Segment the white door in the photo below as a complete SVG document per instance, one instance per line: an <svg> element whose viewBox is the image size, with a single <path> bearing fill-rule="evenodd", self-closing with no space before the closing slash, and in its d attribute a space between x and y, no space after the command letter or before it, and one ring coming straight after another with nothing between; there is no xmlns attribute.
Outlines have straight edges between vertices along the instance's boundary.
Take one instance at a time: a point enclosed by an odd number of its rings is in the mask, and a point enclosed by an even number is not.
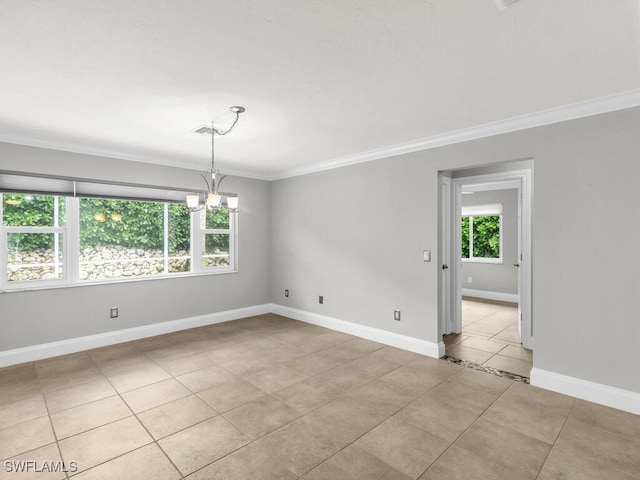
<svg viewBox="0 0 640 480"><path fill-rule="evenodd" d="M519 312L520 336L523 347L533 350L532 299L531 268L531 218L532 196L532 186L530 173L521 177L519 203L519 248L518 271Z"/></svg>
<svg viewBox="0 0 640 480"><path fill-rule="evenodd" d="M517 257L514 263L514 268L517 268L518 296L518 327L519 335L522 344L523 332L523 315L522 302L523 282L522 273L523 269L521 268L523 255L522 252L523 236L522 225L523 227L522 218L523 203L522 194L522 184L519 185L518 192L518 248Z"/></svg>
<svg viewBox="0 0 640 480"><path fill-rule="evenodd" d="M441 184L442 218L441 229L441 263L439 266L441 274L440 281L441 295L440 318L441 333L445 335L453 332L454 328L454 323L452 315L451 300L451 254L452 250L451 245L452 220L451 209L451 178L443 176Z"/></svg>

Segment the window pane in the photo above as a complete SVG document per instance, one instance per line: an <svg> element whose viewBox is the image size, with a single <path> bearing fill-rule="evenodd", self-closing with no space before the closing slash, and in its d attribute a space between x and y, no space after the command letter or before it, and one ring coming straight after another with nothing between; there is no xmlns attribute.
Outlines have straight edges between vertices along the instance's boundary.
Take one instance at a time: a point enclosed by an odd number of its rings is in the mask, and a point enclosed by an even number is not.
<svg viewBox="0 0 640 480"><path fill-rule="evenodd" d="M4 193L2 197L3 199L3 225L8 226L30 226L51 227L64 226L64 213L65 201L64 197L60 197L56 200L55 196ZM58 216L56 215L56 204Z"/></svg>
<svg viewBox="0 0 640 480"><path fill-rule="evenodd" d="M202 237L202 265L205 267L214 267L229 266L230 264L229 248L230 236L227 234L204 234Z"/></svg>
<svg viewBox="0 0 640 480"><path fill-rule="evenodd" d="M463 217L461 227L461 238L462 238L461 242L462 258L469 258L469 217Z"/></svg>
<svg viewBox="0 0 640 480"><path fill-rule="evenodd" d="M481 258L500 258L500 216L473 216L473 256Z"/></svg>
<svg viewBox="0 0 640 480"><path fill-rule="evenodd" d="M168 273L185 272L190 271L190 221L191 217L190 212L184 204L170 204L168 207L168 216L169 220L168 235L169 243L168 250L169 254L168 269Z"/></svg>
<svg viewBox="0 0 640 480"><path fill-rule="evenodd" d="M7 282L58 279L63 278L63 233L43 233L39 234L23 233L8 233L7 238Z"/></svg>
<svg viewBox="0 0 640 480"><path fill-rule="evenodd" d="M206 209L204 209L205 221L204 229L229 229L229 214L228 210L222 209L217 210L215 213L212 213Z"/></svg>
<svg viewBox="0 0 640 480"><path fill-rule="evenodd" d="M97 280L109 278L123 278L156 275L164 273L164 203L100 199L80 199L80 280Z"/></svg>

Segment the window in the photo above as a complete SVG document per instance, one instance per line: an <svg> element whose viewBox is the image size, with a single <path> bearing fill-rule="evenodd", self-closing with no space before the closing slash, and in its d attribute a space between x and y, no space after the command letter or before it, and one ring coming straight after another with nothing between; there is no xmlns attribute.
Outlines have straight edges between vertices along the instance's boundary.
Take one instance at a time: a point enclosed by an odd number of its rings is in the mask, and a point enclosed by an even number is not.
<svg viewBox="0 0 640 480"><path fill-rule="evenodd" d="M489 263L502 263L502 204L495 204L493 205L485 205L463 206L462 211L461 235L462 243L461 241L462 260Z"/></svg>
<svg viewBox="0 0 640 480"><path fill-rule="evenodd" d="M6 266L3 281L9 283L34 280L50 280L64 278L65 251L64 244L66 234L65 221L65 199L57 196L14 194L2 195L2 240L3 262Z"/></svg>
<svg viewBox="0 0 640 480"><path fill-rule="evenodd" d="M141 201L83 198L79 202L79 277L81 281L146 276L165 275L190 271L190 213L184 205Z"/></svg>
<svg viewBox="0 0 640 480"><path fill-rule="evenodd" d="M62 195L44 195L24 193L0 193L0 289L40 287L55 284L84 284L94 282L156 277L166 277L202 273L221 273L235 271L235 227L237 214L222 210L212 213L205 210L192 215L183 203L103 198L79 198Z"/></svg>
<svg viewBox="0 0 640 480"><path fill-rule="evenodd" d="M220 267L227 267L231 265L231 259L232 231L230 227L230 219L228 211L224 210L220 210L212 213L205 209L200 214L201 250L200 257L203 268Z"/></svg>

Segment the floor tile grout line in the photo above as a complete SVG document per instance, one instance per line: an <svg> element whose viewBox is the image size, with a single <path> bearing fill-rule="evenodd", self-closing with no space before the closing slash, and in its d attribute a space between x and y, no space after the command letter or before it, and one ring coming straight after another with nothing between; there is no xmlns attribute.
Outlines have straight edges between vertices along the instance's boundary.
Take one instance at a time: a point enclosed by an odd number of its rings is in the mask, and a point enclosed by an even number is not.
<svg viewBox="0 0 640 480"><path fill-rule="evenodd" d="M374 430L402 410L403 410L416 402L430 391L446 382L452 377L458 374L462 370L458 370L445 378L441 381L428 389L423 393L419 394L416 398L394 412L386 418L365 432L354 440L343 447L338 451L324 460L304 474L306 475L311 472L330 459L334 457L344 450L349 446L354 444L363 437L373 430ZM440 438L418 426L410 423L409 425L411 425L423 431ZM398 469L389 464L384 460L376 455L372 454L391 467L399 471ZM437 460L435 460L430 464L432 465ZM446 442L448 440L440 439ZM421 476L425 473L423 472L420 476Z"/></svg>
<svg viewBox="0 0 640 480"><path fill-rule="evenodd" d="M173 462L168 455L162 448L158 443L158 439L157 441L154 436L148 431L146 427L142 422L137 416L134 412L133 416L134 415L138 421L139 422L140 422L152 439L158 446L162 451L164 455L165 455L178 471L182 476L182 471L178 469L176 465ZM253 439L249 442L248 443L241 446L237 449L232 451L225 455L202 467L203 468L204 468L212 463L214 463L229 455L230 455L236 451L249 445L264 437L265 436L256 439ZM162 438L166 438L179 432L187 429L211 419L211 418L215 418L214 417L210 417L210 418L195 423L191 425L164 437ZM207 403L216 413L216 416L221 416L227 421L231 423L234 427L240 431L249 438L251 438L231 422L221 413L217 412L217 410ZM183 385L193 394L191 395L197 396L199 399L200 397L196 394L200 392L194 392L188 387L180 382L180 380L176 378L176 377L172 375L171 377ZM235 373L230 371L221 364L218 365L224 369L228 372L232 374L241 378L244 378L239 375L235 374ZM288 422L288 423L271 432L269 432L269 434L273 433L281 428L282 428L291 423L293 422ZM269 395L271 395L271 393L266 391L264 396ZM297 417L297 419L296 420L303 417L304 416L308 414L307 412L307 414L303 414L301 417ZM257 385L253 385L255 386L261 390L265 391L261 389ZM195 472L190 472L189 475L190 475L196 472L194 471ZM251 402L246 402L244 405ZM295 475L296 475L295 472L291 472ZM329 348L333 348L333 346L331 347L327 347ZM187 476L183 476L184 479ZM124 399L122 400L126 403ZM126 405L130 408L128 404ZM363 356L364 356L368 354L368 353L364 355ZM360 357L357 358L362 358L362 356ZM275 363L279 363L281 362L277 362ZM204 368L208 368L210 367L206 367ZM299 383L301 382L297 382L295 383ZM115 389L115 387L111 386ZM290 471L288 468L286 469ZM383 347L380 348L384 348L384 345ZM109 381L108 378L107 381ZM249 383L251 383L250 380ZM120 392L117 393L120 394ZM348 342L343 342L346 343ZM371 353L373 352L368 352ZM349 363L351 362L346 362ZM244 380L247 381L249 380ZM300 380L303 381L305 380ZM287 388L289 387L284 387ZM271 392L274 393L276 392ZM276 398L278 397L273 397ZM320 408L322 407L317 407ZM118 457L113 457L116 458Z"/></svg>
<svg viewBox="0 0 640 480"><path fill-rule="evenodd" d="M108 377L103 373L107 381L116 392L117 395L126 406L136 420L148 434L152 441L136 448L132 450L128 451L99 463L83 471L88 471L106 463L152 444L153 442L158 447L180 475L182 476L182 473L160 446L142 422L133 411L129 405L112 383ZM107 423L86 431L94 430L101 427L115 423L124 419L120 419ZM76 434L79 435L87 431ZM124 418L130 418L129 416ZM72 438L71 436L66 438Z"/></svg>
<svg viewBox="0 0 640 480"><path fill-rule="evenodd" d="M402 410L403 410L419 400L421 398L428 394L428 392L447 382L452 378L460 374L465 369L462 368L448 376L440 382L434 385L421 394L419 394L417 398L400 408L390 415L384 420L374 427L366 432L348 445L347 446L355 444L360 439L375 429L379 426L392 418ZM425 430L421 427L400 419L396 420L407 424L445 442L449 441L442 438L429 431ZM360 447L386 464L399 471L405 475L409 476L374 453L367 450L366 448ZM437 459L445 452L442 452L437 458L432 461L427 469L437 461ZM427 471L425 470L416 478L419 478ZM321 465L324 461L320 464L313 468L314 469ZM493 401L495 402L502 394ZM474 386L469 388L475 388ZM450 447L447 447L446 451ZM484 414L484 412L480 415ZM452 442L449 446L451 446Z"/></svg>
<svg viewBox="0 0 640 480"><path fill-rule="evenodd" d="M232 360L228 362L216 362L212 365L181 374L176 376L167 371L163 368L166 372L187 388L190 388L185 385L176 377L179 376L185 375L214 366L219 366L223 368L233 375L241 377L241 376L225 367L224 368L224 364L229 363L236 360ZM339 345L331 345L324 349L295 358L304 358L315 354L328 349L333 348ZM270 337L266 335L258 334L261 338L268 338L272 340L279 341ZM280 346L285 346L290 347L296 345L280 342L283 344ZM155 363L161 368L163 367L157 363L152 357L151 360ZM254 354L259 355L265 352L259 352L253 351ZM274 360L274 362L282 365L282 361ZM204 353L207 351L212 351L215 349L210 349L212 350L207 350L199 353ZM240 345L245 342L238 342L237 345ZM324 334L318 334L317 337ZM192 355L187 355L184 357L188 357ZM207 328L205 327L197 327L200 328ZM250 382L249 380L245 379L245 380ZM256 384L255 386L259 388ZM356 339L358 338L354 338L354 340ZM343 342L346 343L348 342ZM197 392L192 392L195 393Z"/></svg>
<svg viewBox="0 0 640 480"><path fill-rule="evenodd" d="M152 441L160 450L181 476L184 476L182 472L173 461L160 445L158 442L145 425L122 396L120 392L112 385L112 388L117 391L121 399L127 406L137 421L148 434ZM145 445L138 448L142 448L150 444ZM131 452L128 452L122 455L124 455ZM109 379L106 380L111 383Z"/></svg>
<svg viewBox="0 0 640 480"><path fill-rule="evenodd" d="M244 445L222 457L221 457L213 462L202 467L203 468L204 468L212 463L214 463L231 454L238 450L256 442L263 438L276 432L286 427L290 424L297 420L298 420L322 408L338 399L334 399L304 414L294 420L283 425L272 431L261 437L254 439L253 439L248 443ZM299 478L307 474L314 469L326 461L330 458L334 456L345 448L352 443L353 443L358 440L361 436L363 436L371 430L372 430L392 416L396 413L398 412L396 411L384 420L364 433L354 441L342 448L340 450L324 460L315 466L310 470L299 476L297 477ZM349 392L354 391L370 384L380 379L380 377L378 377L366 383L348 391ZM266 449L260 447L268 453L270 457L274 458L289 471L291 471L287 466L282 464L277 458L273 457L270 452ZM411 360L391 371L394 371L398 369L411 362L413 360ZM408 406L408 404L403 407L397 410L399 411ZM353 361L363 357L359 357L351 361ZM267 395L271 395L271 393L265 392ZM246 402L246 403L242 405L245 405L252 402ZM292 472L293 474L297 476L296 472ZM345 365L352 362L348 362L346 363L342 365ZM239 428L234 425L234 428ZM226 419L222 413L221 415ZM365 356L369 354L368 352ZM444 382L446 379L442 381ZM347 391L345 391L346 395ZM191 474L196 472L192 472ZM317 375L321 375L321 372L320 374ZM374 352L369 352L372 353ZM390 373L392 372L387 372ZM435 384L434 387L436 386ZM287 388L289 387L284 387ZM411 403L414 401L410 402Z"/></svg>
<svg viewBox="0 0 640 480"><path fill-rule="evenodd" d="M474 425L478 422L489 409L511 388L515 382L513 380L511 385L510 385L487 406L476 418L472 423L461 432L437 458L430 464L428 468L423 471L418 478L425 474L440 458ZM466 451L462 446L457 448L461 448Z"/></svg>
<svg viewBox="0 0 640 480"><path fill-rule="evenodd" d="M482 352L491 353L491 356L487 359L483 361L481 365L489 367L488 362L497 357L500 358L506 358L527 364L528 365L533 362L524 361L520 358L516 358L506 355L499 355L503 351L513 342L499 338L497 336L514 326L515 325L508 325L492 335L486 336L483 334L480 338L489 341L498 341L506 345L497 352L487 352L479 348L475 349ZM470 337L468 337L451 345L445 344L445 351L449 350L450 351L463 344ZM483 305L491 304L491 302L487 302L476 300L465 300L468 302L473 302L477 304L471 307L472 308ZM470 326L468 325L463 325L463 329L460 335L466 334L467 335L474 336L474 331L464 330ZM503 310L490 313L482 317L484 319L498 314ZM467 312L463 312L463 324L464 322L464 317ZM474 347L466 346L466 348L472 348ZM513 322L517 324L517 320ZM455 357L458 355L452 355ZM464 360L468 362L470 360Z"/></svg>
<svg viewBox="0 0 640 480"><path fill-rule="evenodd" d="M576 422L588 424L591 428L601 431L615 437L623 441L629 442L629 437L626 435L606 429L606 428L595 423L584 420L575 419ZM571 417L575 408L580 401L589 402L575 397L574 402L565 422L564 421L561 431L557 434L556 442ZM640 478L640 471L636 474L627 472L619 469L616 465L607 465L597 461L598 464L607 466L634 478ZM635 443L640 443L640 438L637 442L634 437L630 440Z"/></svg>
<svg viewBox="0 0 640 480"><path fill-rule="evenodd" d="M378 375L370 380L371 381L364 383L366 384L359 385L350 389L345 390L344 395L348 394L353 391L357 390L364 387L369 384L379 380L385 375L392 372L397 370L409 364L413 359L411 360L403 363L396 366L391 370L382 375ZM412 403L414 402L412 401L397 410L397 411L386 417L386 418L366 432L361 435L341 449L340 451L347 447L348 446L355 443L358 439L365 435L370 431L376 428L382 423L383 423L393 416L393 415L407 406ZM373 353L378 350L385 348L385 347L386 346L382 345L377 349L369 352L366 352L359 356L347 362L341 364L334 367L332 368L337 368L340 366L344 366L363 358ZM319 376L323 374L327 371L331 370L331 368L321 372L320 372L311 376L305 376L305 378L297 382L294 382L291 386L302 382ZM309 354L299 357L297 358L300 358L315 354L324 350L336 347L342 344L343 343L348 343L346 342L340 342L342 343L337 343L319 351L309 353ZM452 377L458 374L460 370L459 371L452 374L445 378L437 384L432 386L430 389L435 387L445 382L451 378ZM137 413L133 412L131 408L125 400L125 402L126 403L129 409L139 422L141 423L138 417L138 414L143 412L141 412ZM331 401L324 404L309 412L307 412L301 415L302 416L303 416L307 415L316 410L330 403L331 403ZM275 390L274 392L265 392L265 394L270 396L274 398L278 398L273 395L275 392L276 394ZM177 380L174 375L171 374L167 372L171 379ZM114 389L115 390L117 395L121 397L122 393L127 393L125 392L120 392ZM248 443L250 444L264 437L260 437L260 438L255 439ZM230 372L234 375L239 377L240 378L244 378L240 375L238 375L232 372ZM169 379L164 379L154 383L159 383ZM147 358L150 358L153 362L157 364L158 363L153 360L154 359L147 356ZM280 359L276 363L282 364L283 363ZM295 346L295 344L287 344L287 346ZM192 394L197 396L197 392L192 392ZM289 424L293 422L287 422L283 427ZM107 376L102 371L101 369L101 374L102 372L105 378ZM142 425L147 431L147 433L149 433L144 424ZM271 337L265 336L261 336L264 338L269 338ZM109 379L107 377L107 381L112 385ZM160 365L158 365L158 366L164 370L164 368ZM420 397L420 396L424 394L420 394L416 399ZM149 436L153 439L155 438L151 435ZM219 414L222 415L226 420L226 418L223 414ZM130 452L125 452L127 453L121 454L124 455ZM140 386L142 387L138 387L138 388L142 388L145 386ZM166 452L163 451L163 452L166 456ZM155 440L154 441L154 443L158 443ZM352 339L356 341L356 338ZM321 335L322 334L318 334L317 336ZM135 449L131 451L138 450L136 449ZM240 344L244 342L239 342ZM257 352L255 353L259 353L261 352ZM287 388L289 387L285 387L283 388ZM88 402L86 403L90 403L92 402ZM302 417L298 417L296 418L300 418ZM325 461L327 460L329 459L325 459ZM216 413L218 414L217 410ZM324 460L323 462L320 463L324 463ZM190 388L189 391L191 391ZM267 453L269 453L268 450ZM208 367L203 367L206 368ZM131 389L134 390L136 389ZM331 400L334 401L336 400ZM301 413L303 412L298 412ZM202 420L205 421L207 420ZM197 422L200 423L202 422ZM141 448L143 447L138 447ZM338 453L337 451L336 454ZM118 457L113 457L116 458Z"/></svg>
<svg viewBox="0 0 640 480"><path fill-rule="evenodd" d="M49 422L53 436L53 442L48 443L23 452L20 452L5 459L2 461L6 461L10 459L20 455L24 455L44 447L51 445L55 443L60 458L64 463L64 458L62 455L53 423L51 417L48 406L46 398L41 389L39 395L33 395L24 399L40 396L42 398L47 414L26 421L15 424L4 428L9 428L14 426L23 424L27 422L43 418L46 416ZM65 478L68 478L68 474L65 470ZM35 363L34 361L29 363Z"/></svg>
<svg viewBox="0 0 640 480"><path fill-rule="evenodd" d="M541 474L543 469L556 445L557 442L569 419L574 409L576 404L575 400L574 400L568 413L564 420L562 425L554 439L550 449L545 456L544 460L541 465L535 480L538 480Z"/></svg>
<svg viewBox="0 0 640 480"><path fill-rule="evenodd" d="M65 459L62 453L60 446L59 441L53 422L46 397L44 393L45 392L41 392L42 397L46 408L49 421L55 441L57 450L60 458L63 463L63 466L65 466ZM65 478L69 480L69 472L66 471L67 469L65 468Z"/></svg>
<svg viewBox="0 0 640 480"><path fill-rule="evenodd" d="M549 456L553 450L553 449L556 445L557 441L560 436L561 433L564 429L567 423L570 416L574 410L575 406L575 402L570 411L570 412L566 417L561 428L561 429L556 436L553 443L551 448L547 453L541 467L540 468L540 472L542 469L547 461ZM360 438L368 433L372 430L376 428L382 423L393 417L396 413L392 414L375 426L371 428L371 429L364 433L359 437L355 440L352 441L340 450L341 451L348 447L349 446L355 444ZM349 390L346 392L350 392L358 389L370 384L371 383L381 379L384 375L383 373L383 375L379 375L375 378L373 379L369 382ZM347 365L350 363L357 361L357 360L365 357L375 352L376 351L371 351L373 352L368 352L359 357L356 358L345 363L341 364L341 366ZM453 377L457 375L461 372L465 370L461 369L451 375L440 382L440 384L445 382ZM310 377L305 377L305 379L295 383L291 385L293 385L297 384L309 379L323 374L325 372L321 372L319 373L314 375ZM136 449L129 451L131 452L126 452L121 455L114 457L114 459L132 452L145 447L146 446L151 444L146 444ZM234 451L234 452L240 449L249 444L253 443L264 437L261 437L251 441L247 444L242 446L235 450ZM486 408L480 415L472 424L472 425L476 423L486 412ZM406 362L401 365L400 365L393 370L391 371L394 371L401 368L411 362L411 361L407 362ZM315 466L312 470L326 461L327 461L338 453L339 452L335 452L337 453L328 458L324 460L319 464ZM504 395L505 391L499 395L487 409L500 398ZM56 445L58 449L58 451L62 459L59 442L60 441L56 440ZM460 436L459 436L446 448L448 449L456 442L457 442ZM51 416L51 412L47 408L50 424L52 421ZM142 423L139 419L138 417L138 413L133 412L135 413L132 414L137 418L140 423ZM272 394L276 392L264 392L268 395L272 396L274 395ZM45 397L44 393L41 389L39 395ZM118 391L114 389L115 390L117 395L123 395L121 394L125 392L118 392ZM268 450L264 449L263 448L270 457L272 457L272 456ZM433 461L429 468L437 461L437 459ZM175 379L175 376L174 376L170 374L170 378ZM55 428L54 430L54 437L57 438L56 434L55 433ZM162 449L164 455L167 456L166 451L165 453ZM214 463L220 459L218 459L209 464ZM465 430L465 431L472 427L471 426L471 425ZM290 424L292 422L288 422L285 426ZM438 384L430 388L435 388ZM153 439L155 438L151 435L149 436ZM99 399L97 400L93 400L92 402L96 401L101 400ZM111 384L108 378L106 380ZM378 349L380 349L384 348L384 346L383 346ZM278 363L282 363L282 361L278 361ZM143 423L143 425L142 426L146 429L146 428ZM308 354L312 356L313 353ZM277 461L277 460L274 456L273 458ZM539 471L538 476L541 475ZM333 348L333 346L331 347L326 347L329 348ZM143 388L144 386L142 387L137 387L139 388ZM400 410L404 408L406 407L402 407ZM52 429L54 428L52 423ZM64 474L67 476L68 478L68 474ZM162 380L158 382L155 383L158 383L162 381ZM309 412L304 415L310 413L312 412ZM46 402L46 397L45 399L45 404ZM105 376L103 372L103 376ZM125 400L125 404L127 404ZM87 403L91 403L91 402L87 402ZM321 408L323 407L319 407L317 408ZM147 429L147 433L149 433L148 431ZM154 441L154 443L158 443L156 442ZM41 448L43 447L39 447L37 448ZM283 465L285 468L287 467ZM195 395L195 392L191 392L194 393ZM129 409L131 410L130 406ZM161 365L160 368L162 368ZM108 460L109 461L113 459ZM289 344L292 345L294 344ZM338 345L333 345L336 346ZM289 387L284 387L287 388ZM115 395L110 395L113 396ZM332 402L327 402L330 403ZM205 421L207 420L202 420Z"/></svg>
<svg viewBox="0 0 640 480"><path fill-rule="evenodd" d="M429 388L426 392L420 394L413 400L397 410L358 437L324 460L305 473L304 475L306 475L314 470L337 455L351 445L354 445L357 441L394 416L399 412L407 408L429 392L447 381L452 377L458 374L462 370L457 371L448 376L438 383ZM399 471L398 469L389 464L384 460L380 458L376 455L372 454L391 467ZM415 427L430 434L440 438L416 425L410 424ZM436 461L435 459L431 465ZM423 472L420 476L425 473ZM441 440L448 441L443 439Z"/></svg>

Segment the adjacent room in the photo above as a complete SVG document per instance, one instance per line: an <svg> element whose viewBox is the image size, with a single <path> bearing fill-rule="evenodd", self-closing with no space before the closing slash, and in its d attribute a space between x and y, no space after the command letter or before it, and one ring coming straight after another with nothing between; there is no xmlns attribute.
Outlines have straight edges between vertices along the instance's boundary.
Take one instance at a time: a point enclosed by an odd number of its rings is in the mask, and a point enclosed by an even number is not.
<svg viewBox="0 0 640 480"><path fill-rule="evenodd" d="M640 479L640 381L636 359L640 343L640 282L629 262L638 246L640 201L640 0L431 0L186 2L64 0L48 1L0 1L0 341L0 478L205 480L288 479Z"/></svg>

